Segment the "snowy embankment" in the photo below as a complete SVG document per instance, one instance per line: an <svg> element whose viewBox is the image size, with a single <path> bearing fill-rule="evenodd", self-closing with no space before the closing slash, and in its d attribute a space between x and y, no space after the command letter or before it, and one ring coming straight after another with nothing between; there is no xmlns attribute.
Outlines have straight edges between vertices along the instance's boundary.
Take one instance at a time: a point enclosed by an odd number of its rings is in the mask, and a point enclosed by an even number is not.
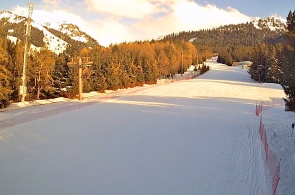
<svg viewBox="0 0 295 195"><path fill-rule="evenodd" d="M267 137L270 150L274 151L277 156L281 159L280 170L280 180L277 191L276 195L295 194L295 134L295 130L292 135L292 123L295 123L295 118L293 112L285 112L284 109L279 107L280 108L274 108L268 109L263 111L263 120L265 128L267 133Z"/></svg>
<svg viewBox="0 0 295 195"><path fill-rule="evenodd" d="M80 103L74 101L10 110L0 113L0 171L2 176L0 180L0 193L7 194L209 194L246 194L271 194L271 185L268 181L260 138L258 133L259 117L254 115L256 101L283 98L284 94L279 85L269 84L259 84L252 81L247 73L239 67L229 67L213 62L207 62L211 69L208 73L195 79L119 91L107 94L103 97L93 96ZM281 148L282 168L282 175L277 194L287 194L284 192L294 192L294 187L290 184L294 179L294 168L290 157L292 140L287 147ZM284 123L285 118L274 114L280 112L284 108L273 108L267 110L263 117L270 118L269 122L265 121L266 127L275 131L280 128L283 132L283 128L274 126L276 120L280 120ZM285 134L278 131L273 137L274 147L279 146ZM288 113L289 121L292 115Z"/></svg>

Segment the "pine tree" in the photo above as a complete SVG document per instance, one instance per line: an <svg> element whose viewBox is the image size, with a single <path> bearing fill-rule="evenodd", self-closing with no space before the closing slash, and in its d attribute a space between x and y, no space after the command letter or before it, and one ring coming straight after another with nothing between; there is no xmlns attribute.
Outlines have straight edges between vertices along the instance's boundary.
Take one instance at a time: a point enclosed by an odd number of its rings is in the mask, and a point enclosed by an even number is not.
<svg viewBox="0 0 295 195"><path fill-rule="evenodd" d="M285 47L284 50L284 58L282 65L282 71L283 77L282 86L286 95L287 96L285 100L286 104L286 110L293 111L295 111L295 63L294 65L295 59L295 10L293 13L290 11L287 18L287 27L288 31L285 37L286 41Z"/></svg>
<svg viewBox="0 0 295 195"><path fill-rule="evenodd" d="M78 93L78 68L79 70L78 66L72 65L70 66L69 67L69 81L70 85L68 86L67 91L69 94L68 93L69 98L74 98Z"/></svg>
<svg viewBox="0 0 295 195"><path fill-rule="evenodd" d="M1 39L0 42L0 108L3 108L7 106L9 102L10 98L10 96L13 90L11 88L10 82L11 76L11 72L6 68L9 64L9 55L7 49L7 39Z"/></svg>
<svg viewBox="0 0 295 195"><path fill-rule="evenodd" d="M10 82L13 91L11 95L11 100L16 101L18 101L20 97L19 94L19 88L22 82L21 78L22 76L23 67L24 49L24 45L22 41L17 41L15 45L11 43L10 45L9 43L9 50L8 48L10 59L10 60L8 68L7 68L12 74Z"/></svg>
<svg viewBox="0 0 295 195"><path fill-rule="evenodd" d="M69 80L69 67L67 64L67 57L62 54L61 54L56 58L55 63L55 65L52 73L52 77L54 81L54 87L60 92L58 93L62 93L62 91L65 91L65 88L70 85ZM63 96L65 95L61 94L59 94Z"/></svg>
<svg viewBox="0 0 295 195"><path fill-rule="evenodd" d="M281 63L283 59L282 56L282 51L283 45L281 44L277 44L273 46L270 46L269 51L269 55L267 61L267 67L266 78L266 82L280 83L281 71Z"/></svg>
<svg viewBox="0 0 295 195"><path fill-rule="evenodd" d="M35 52L31 57L30 66L29 64L28 69L30 80L29 87L29 91L35 94L36 94L36 99L40 99L41 94L44 98L47 98L54 97L55 90L53 89L54 81L52 75L54 69L55 61L55 54L48 50L44 48L39 52Z"/></svg>
<svg viewBox="0 0 295 195"><path fill-rule="evenodd" d="M93 64L91 68L93 72L91 76L91 81L92 81L90 85L91 85L93 90L100 92L104 92L107 87L106 79L104 73L105 73L105 69L103 65L101 55L103 52L101 47L97 47L93 49L91 55L93 60Z"/></svg>
<svg viewBox="0 0 295 195"><path fill-rule="evenodd" d="M12 91L10 88L10 82L9 82L11 75L9 71L3 66L5 65L0 65L0 108L4 108L8 105Z"/></svg>
<svg viewBox="0 0 295 195"><path fill-rule="evenodd" d="M289 34L294 36L295 34L295 9L292 14L292 11L290 11L287 17L287 27Z"/></svg>

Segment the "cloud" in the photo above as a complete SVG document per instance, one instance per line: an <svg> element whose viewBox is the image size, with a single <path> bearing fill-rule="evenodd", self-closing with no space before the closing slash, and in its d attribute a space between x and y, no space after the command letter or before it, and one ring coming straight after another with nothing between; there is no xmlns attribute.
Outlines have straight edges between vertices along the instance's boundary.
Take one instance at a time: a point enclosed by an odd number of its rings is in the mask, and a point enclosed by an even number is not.
<svg viewBox="0 0 295 195"><path fill-rule="evenodd" d="M61 2L61 0L42 0L43 4L49 6L56 6L60 4Z"/></svg>
<svg viewBox="0 0 295 195"><path fill-rule="evenodd" d="M51 28L53 28L58 29L58 25L65 22L74 24L82 28L85 28L86 26L85 21L82 17L72 13L66 11L60 10L47 11L41 10L34 10L33 12L32 19L36 22L40 24L44 24L49 22L51 24Z"/></svg>
<svg viewBox="0 0 295 195"><path fill-rule="evenodd" d="M17 7L13 8L12 13L18 15L26 17L28 16L28 9L24 7L16 6Z"/></svg>
<svg viewBox="0 0 295 195"><path fill-rule="evenodd" d="M40 24L46 24L50 23L50 27L58 30L60 24L65 23L69 23L77 25L79 28L94 38L102 45L107 46L111 43L119 43L125 40L132 40L128 27L120 23L119 19L109 18L97 20L86 20L80 16L67 11L59 10L48 11L40 10L34 10L32 17L34 21ZM27 16L27 9L25 8L18 7L17 11L18 10L24 12L23 16Z"/></svg>
<svg viewBox="0 0 295 195"><path fill-rule="evenodd" d="M143 40L157 38L162 35L166 35L175 32L193 30L216 27L221 25L243 23L253 19L230 7L226 9L221 9L212 4L200 5L193 1L189 0L119 0L113 1L103 0L99 1L91 0L86 0L86 4L91 12L104 13L107 18L100 22L99 30L96 31L105 33L96 36L99 42L104 42L104 45L113 39L115 43L126 41ZM134 18L133 22L128 24L122 25L127 18Z"/></svg>
<svg viewBox="0 0 295 195"><path fill-rule="evenodd" d="M104 0L77 0L69 4L67 0L43 0L43 4L42 9L46 7L47 12L34 10L33 15L33 19L45 22L46 20L60 22L67 21L76 25L97 40L102 45L107 46L112 43L128 42L138 40L156 39L160 36L166 35L174 32L194 30L205 29L227 24L231 24L244 23L253 19L230 7L223 9L219 8L212 4L201 5L192 0ZM54 7L50 10L50 5Z"/></svg>
<svg viewBox="0 0 295 195"><path fill-rule="evenodd" d="M104 46L107 46L112 43L121 43L121 42L134 40L134 36L132 35L132 31L130 27L123 24L118 20L111 18L107 18L107 19L91 21L87 21L86 24L86 28L88 28L88 34L95 38L99 43L100 44Z"/></svg>
<svg viewBox="0 0 295 195"><path fill-rule="evenodd" d="M233 8L229 8L226 10L218 8L214 5L208 4L204 6L201 6L196 3L192 1L182 0L178 0L169 6L170 12L166 13L160 17L155 17L151 16L137 21L133 24L128 27L138 32L134 35L136 39L150 39L169 34L173 32L186 31L193 30L206 29L222 25L229 24L234 24L246 22L253 19L241 13L237 10Z"/></svg>
<svg viewBox="0 0 295 195"><path fill-rule="evenodd" d="M150 1L144 0L111 0L113 1L105 0L98 0L100 1L94 0L85 0L86 4L87 4L90 11L99 12L121 17L136 18L142 18L147 15L153 12L155 8L155 7Z"/></svg>
<svg viewBox="0 0 295 195"><path fill-rule="evenodd" d="M208 4L205 6L201 6L196 3L192 1L183 0L179 0L173 6L174 10L173 14L177 19L177 23L185 30L190 30L194 29L207 28L227 24L235 24L240 23L251 20L251 18L241 13L237 10L233 8L229 8L226 10L218 8L214 5Z"/></svg>

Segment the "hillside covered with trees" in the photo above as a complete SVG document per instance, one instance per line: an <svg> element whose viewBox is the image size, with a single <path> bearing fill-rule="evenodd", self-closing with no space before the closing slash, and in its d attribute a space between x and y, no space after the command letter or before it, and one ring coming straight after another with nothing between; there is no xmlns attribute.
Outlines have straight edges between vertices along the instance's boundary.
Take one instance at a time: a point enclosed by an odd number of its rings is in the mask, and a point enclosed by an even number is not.
<svg viewBox="0 0 295 195"><path fill-rule="evenodd" d="M218 62L230 65L237 61L243 61L248 60L253 62L255 67L258 64L269 64L266 60L266 56L274 50L279 50L284 39L283 36L286 30L285 24L281 20L270 17L272 18L261 19L256 22L250 22L242 24L221 26L217 28L186 32L175 33L165 36L163 40L174 40L183 39L187 41L191 41L195 46L199 48L199 51L209 51L219 54Z"/></svg>

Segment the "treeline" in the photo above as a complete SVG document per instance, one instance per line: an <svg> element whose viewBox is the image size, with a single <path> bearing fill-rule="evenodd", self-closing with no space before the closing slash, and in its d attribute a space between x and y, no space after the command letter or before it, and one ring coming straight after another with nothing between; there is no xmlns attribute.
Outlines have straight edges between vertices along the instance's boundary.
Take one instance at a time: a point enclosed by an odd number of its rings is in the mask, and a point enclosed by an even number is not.
<svg viewBox="0 0 295 195"><path fill-rule="evenodd" d="M257 81L262 82L280 83L282 75L280 71L279 67L282 62L283 56L283 43L269 44L271 43L260 43L252 47L244 47L246 46L234 47L222 48L218 49L219 53L218 62L226 64L230 66L235 62L245 61L249 61L253 62L252 66L251 66L249 71L251 78Z"/></svg>
<svg viewBox="0 0 295 195"><path fill-rule="evenodd" d="M178 41L174 42L166 41L145 41L143 42L124 43L116 45L112 45L107 48L98 45L91 48L84 48L79 51L74 53L70 50L58 55L44 48L39 51L31 51L28 57L27 74L27 80L28 94L25 100L29 100L58 97L75 97L78 90L78 66L72 66L68 64L72 57L89 57L93 60L93 65L83 67L83 92L98 91L102 92L107 89L115 90L122 88L141 86L144 84L154 84L160 78L169 77L177 73L183 73L190 65L202 62L202 55L197 55L196 47L191 43L184 41ZM19 90L22 83L23 58L24 46L22 40L15 43L6 38L0 38L0 99L3 105L9 102L16 102L20 100Z"/></svg>
<svg viewBox="0 0 295 195"><path fill-rule="evenodd" d="M182 39L188 41L190 41L199 48L200 51L205 50L209 50L215 52L227 54L227 53L232 56L233 60L235 55L231 55L233 49L229 50L223 48L232 48L236 49L242 47L247 48L251 51L251 47L255 47L258 43L271 43L280 42L283 31L284 33L285 25L281 21L272 17L272 18L261 19L256 22L249 22L242 24L234 24L221 26L217 28L210 29L206 29L195 31L173 33L164 37L163 40L177 40ZM269 26L278 29L274 31L270 29ZM231 59L228 63L232 64Z"/></svg>

